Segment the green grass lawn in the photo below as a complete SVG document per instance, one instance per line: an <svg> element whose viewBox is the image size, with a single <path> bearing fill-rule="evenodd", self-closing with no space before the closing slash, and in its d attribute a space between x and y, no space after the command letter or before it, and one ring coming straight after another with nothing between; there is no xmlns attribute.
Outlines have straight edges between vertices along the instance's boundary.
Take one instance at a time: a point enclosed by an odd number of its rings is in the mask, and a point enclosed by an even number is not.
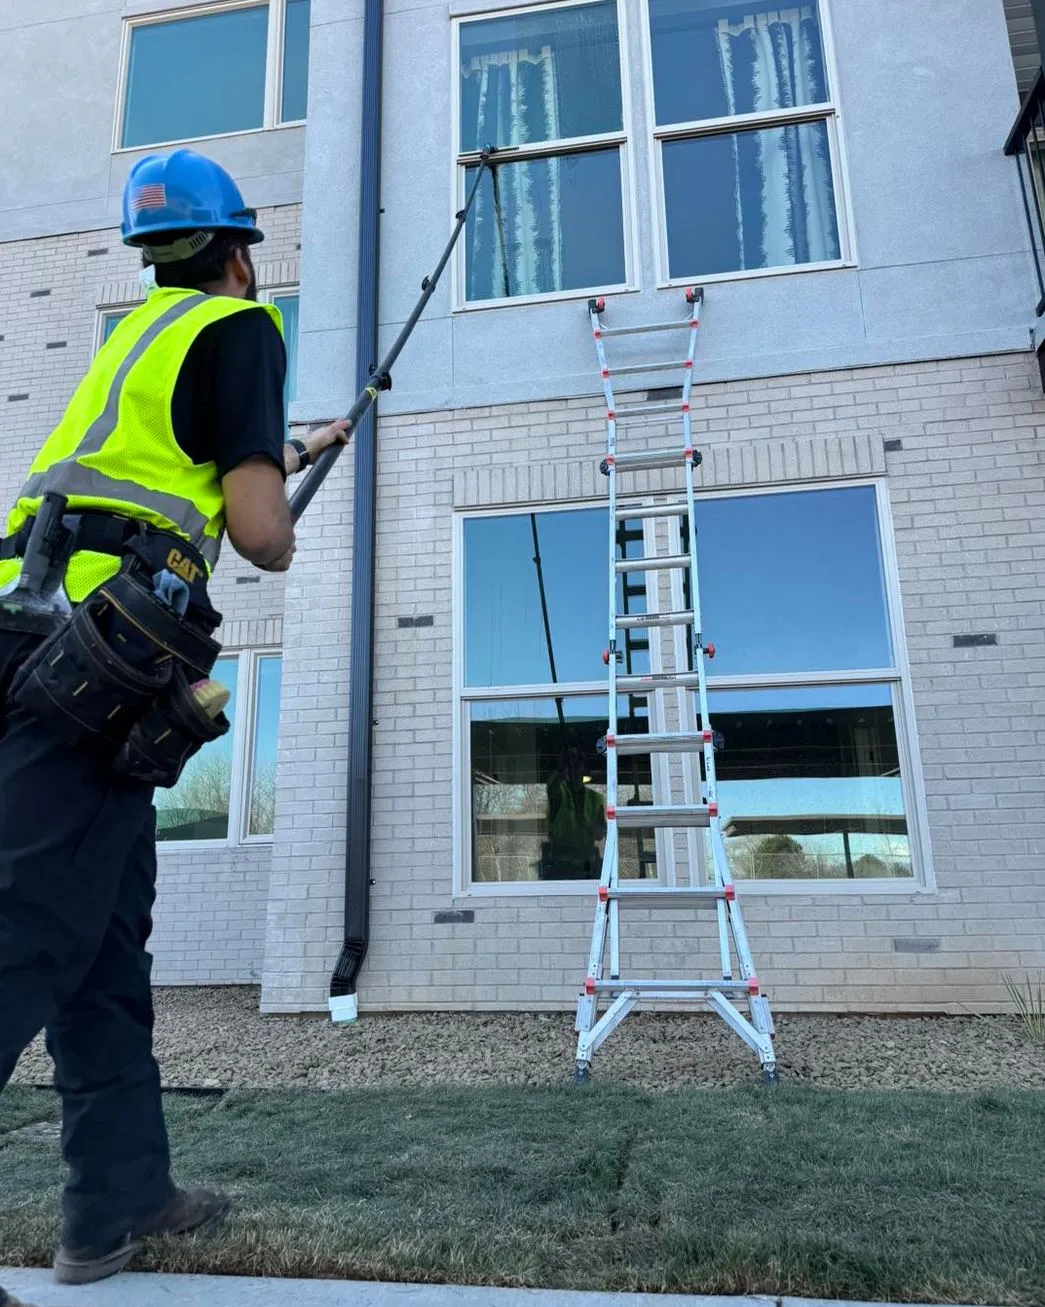
<svg viewBox="0 0 1045 1307"><path fill-rule="evenodd" d="M338 1093L234 1092L221 1099L169 1098L168 1112L178 1178L228 1187L238 1199L237 1215L223 1233L192 1242L151 1245L141 1267L186 1272L340 1277L621 1290L782 1294L879 1300L1037 1305L1045 1301L1045 1093L1011 1092L975 1095L831 1092L791 1087L651 1095L602 1085L590 1088L378 1090ZM61 1164L56 1147L11 1133L28 1123L57 1116L56 1099L40 1091L10 1089L0 1096L0 1264L49 1265L53 1251Z"/></svg>

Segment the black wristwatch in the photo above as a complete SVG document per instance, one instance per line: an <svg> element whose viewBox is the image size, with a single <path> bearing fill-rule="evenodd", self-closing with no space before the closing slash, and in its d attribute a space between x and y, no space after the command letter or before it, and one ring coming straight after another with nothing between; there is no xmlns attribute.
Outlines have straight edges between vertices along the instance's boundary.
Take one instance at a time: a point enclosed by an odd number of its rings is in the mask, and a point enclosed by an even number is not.
<svg viewBox="0 0 1045 1307"><path fill-rule="evenodd" d="M305 444L300 439L292 439L288 442L298 455L299 461L299 471L303 470L311 464L311 456Z"/></svg>

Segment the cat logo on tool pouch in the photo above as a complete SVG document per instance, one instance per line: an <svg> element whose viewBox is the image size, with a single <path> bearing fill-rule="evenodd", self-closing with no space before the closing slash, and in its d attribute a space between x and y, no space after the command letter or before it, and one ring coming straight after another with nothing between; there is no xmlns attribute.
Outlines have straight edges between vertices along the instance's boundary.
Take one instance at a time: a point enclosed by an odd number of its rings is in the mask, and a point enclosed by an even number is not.
<svg viewBox="0 0 1045 1307"><path fill-rule="evenodd" d="M173 548L168 555L166 562L167 568L190 585L197 581L203 574L202 570L178 550Z"/></svg>

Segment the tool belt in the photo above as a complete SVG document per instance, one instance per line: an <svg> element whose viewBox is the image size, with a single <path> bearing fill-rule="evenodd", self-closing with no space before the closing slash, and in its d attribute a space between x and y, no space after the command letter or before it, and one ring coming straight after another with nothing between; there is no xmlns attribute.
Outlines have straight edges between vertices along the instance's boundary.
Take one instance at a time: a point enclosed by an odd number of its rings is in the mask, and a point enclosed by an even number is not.
<svg viewBox="0 0 1045 1307"><path fill-rule="evenodd" d="M69 521L76 533L74 551L110 552L123 558L118 574L91 593L25 661L13 681L10 698L70 745L87 745L103 753L116 773L159 787L174 786L190 758L207 743L226 734L231 725L223 713L212 718L196 702L191 685L210 676L221 647L210 635L221 621L206 597L206 570L195 550L177 537L105 514L84 514ZM190 598L185 616L180 616L156 594L154 577L171 568L189 586ZM0 557L18 557L19 535L0 544Z"/></svg>

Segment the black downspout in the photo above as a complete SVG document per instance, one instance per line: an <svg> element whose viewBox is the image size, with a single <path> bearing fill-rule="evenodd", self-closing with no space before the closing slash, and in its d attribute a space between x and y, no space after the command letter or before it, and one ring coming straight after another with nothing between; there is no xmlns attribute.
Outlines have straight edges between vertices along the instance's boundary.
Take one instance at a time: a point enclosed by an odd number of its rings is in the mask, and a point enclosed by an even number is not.
<svg viewBox="0 0 1045 1307"><path fill-rule="evenodd" d="M355 468L349 711L349 777L345 877L344 944L330 983L331 998L353 995L369 943L371 766L373 703L373 633L375 566L377 413L372 405L355 431ZM377 362L382 83L383 65L383 0L365 0L361 124L356 377L358 391L367 385Z"/></svg>

